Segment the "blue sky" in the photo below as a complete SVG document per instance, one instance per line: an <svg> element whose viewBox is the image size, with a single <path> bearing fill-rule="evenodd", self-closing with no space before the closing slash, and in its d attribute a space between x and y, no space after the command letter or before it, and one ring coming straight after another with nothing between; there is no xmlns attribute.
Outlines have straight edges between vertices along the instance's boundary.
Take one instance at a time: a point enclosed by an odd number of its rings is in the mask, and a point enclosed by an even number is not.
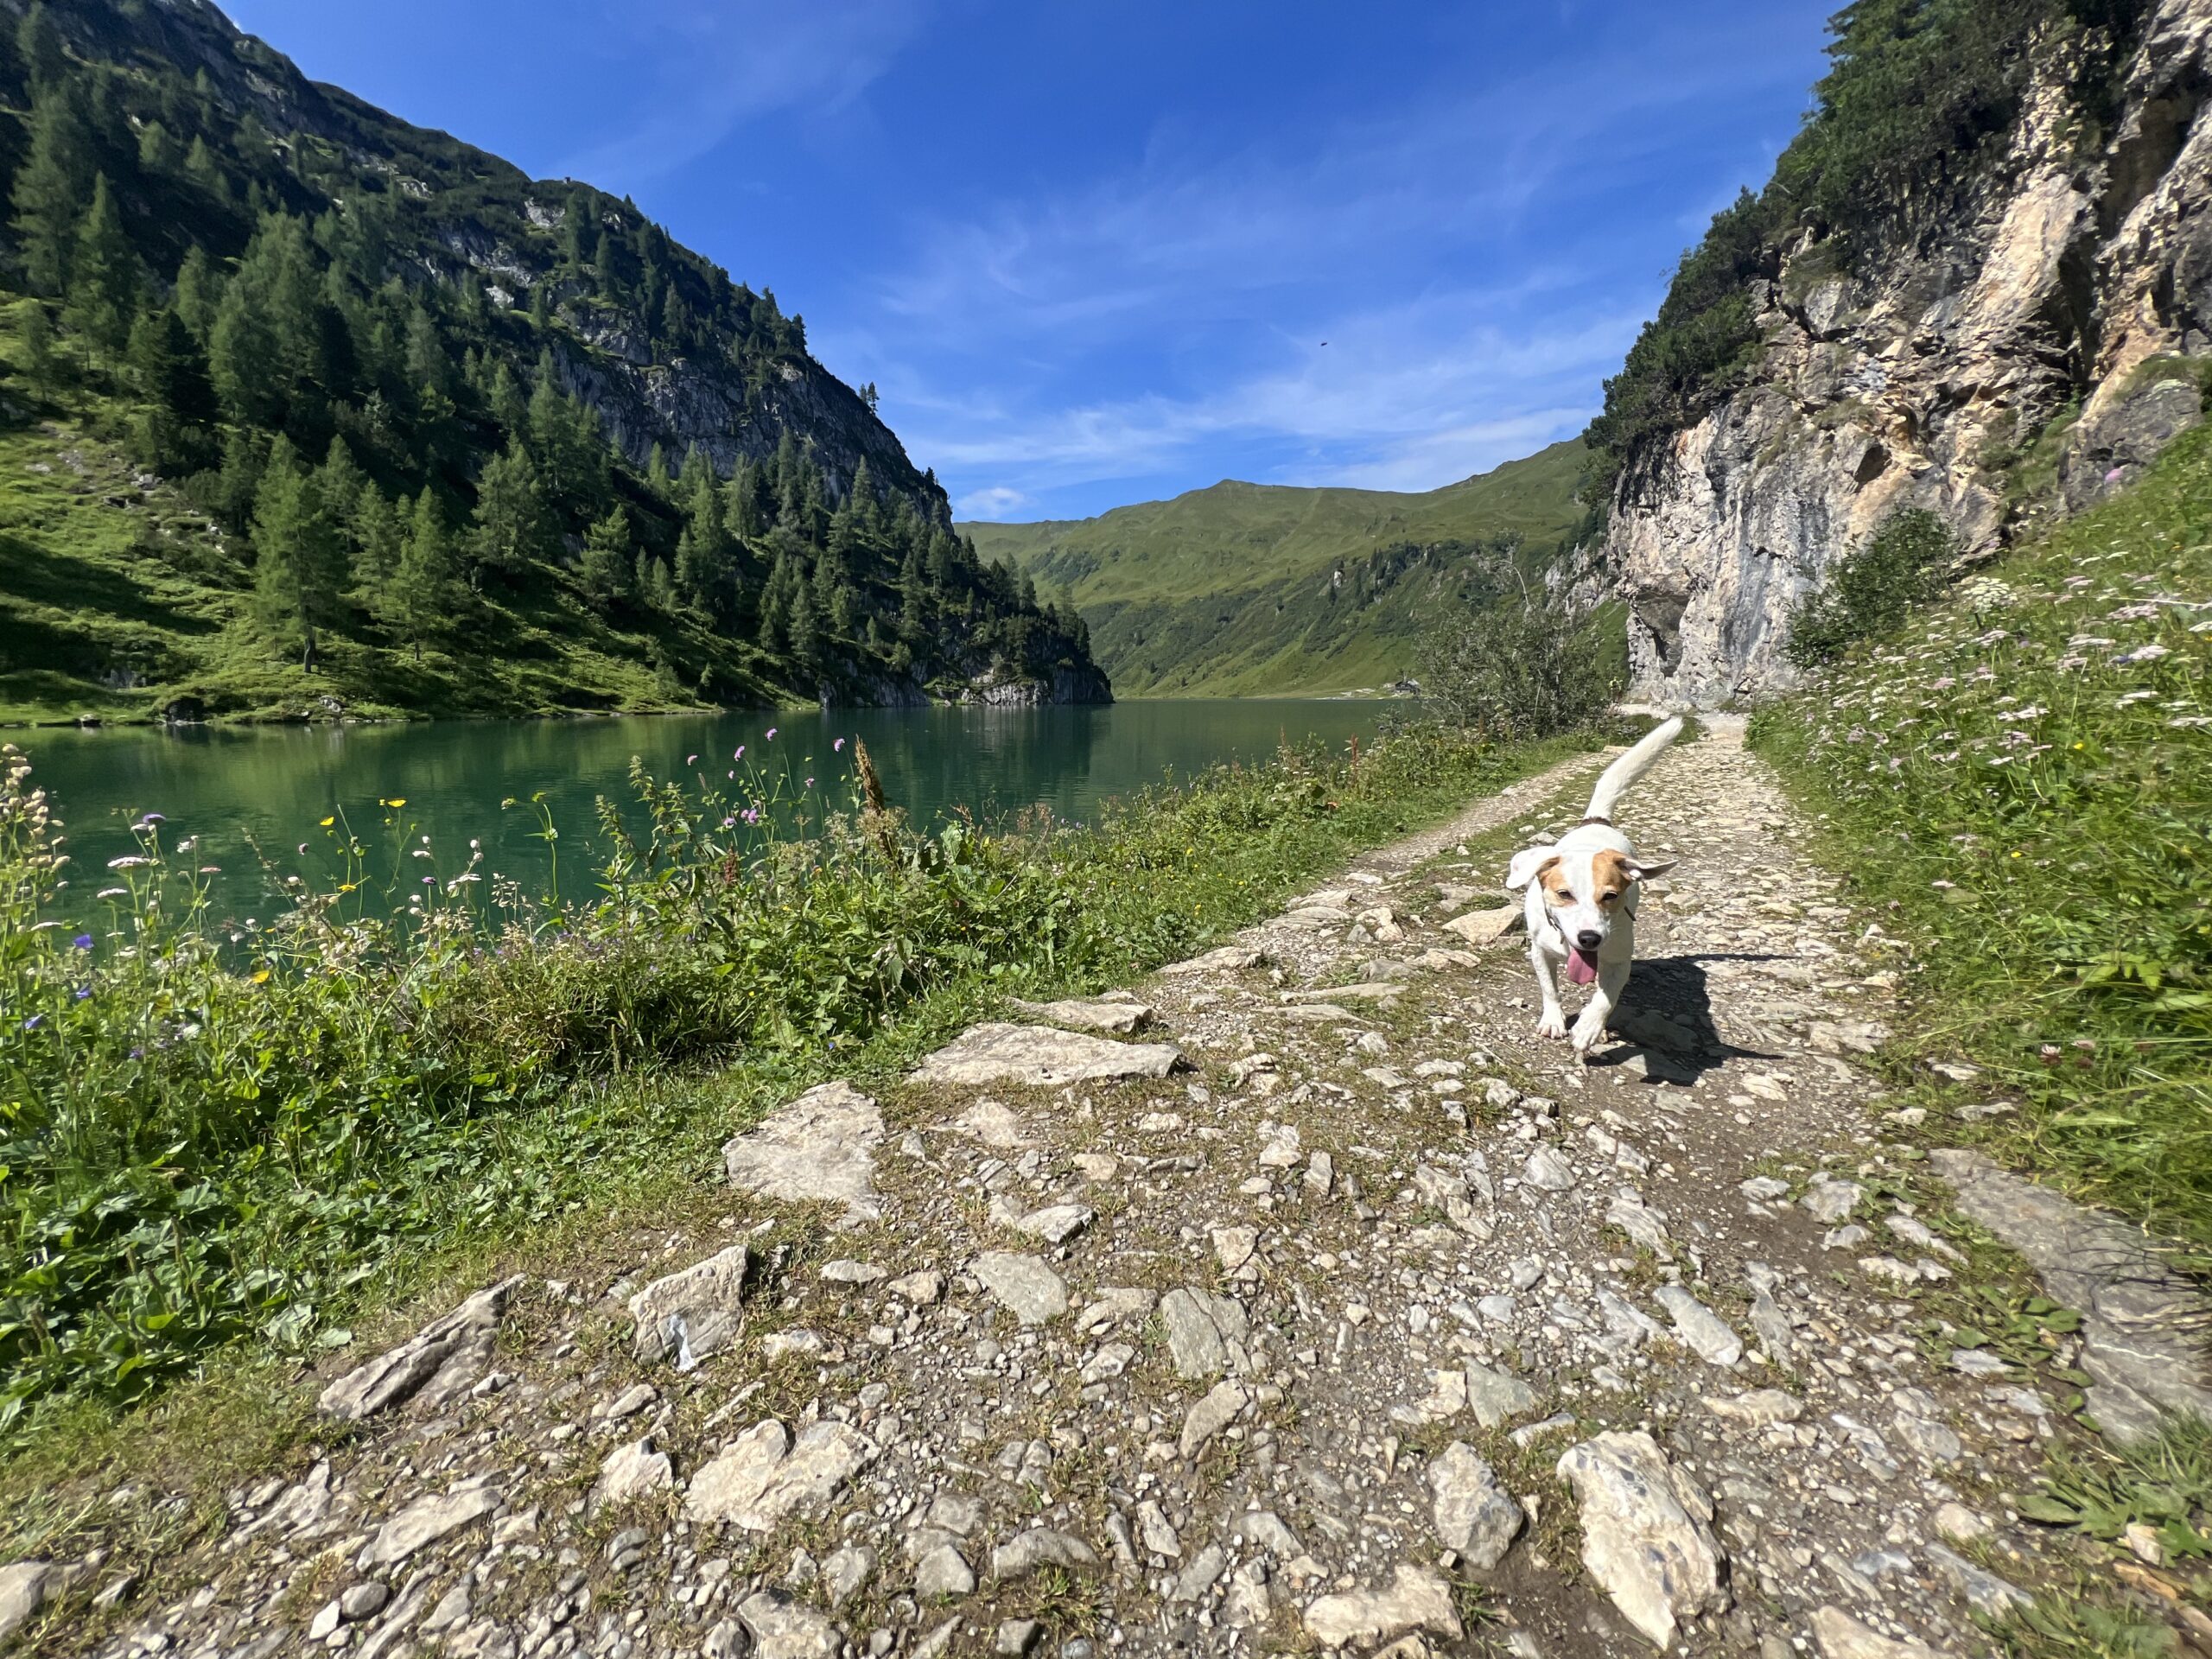
<svg viewBox="0 0 2212 1659"><path fill-rule="evenodd" d="M1231 478L1421 490L1468 475L1580 430L1682 249L1741 184L1761 182L1806 108L1832 0L1491 0L1463 4L1223 0L232 0L231 14L321 79L499 153L538 176L577 176L634 199L682 239L805 316L815 353L845 379L878 384L883 416L969 518L1071 518Z"/></svg>

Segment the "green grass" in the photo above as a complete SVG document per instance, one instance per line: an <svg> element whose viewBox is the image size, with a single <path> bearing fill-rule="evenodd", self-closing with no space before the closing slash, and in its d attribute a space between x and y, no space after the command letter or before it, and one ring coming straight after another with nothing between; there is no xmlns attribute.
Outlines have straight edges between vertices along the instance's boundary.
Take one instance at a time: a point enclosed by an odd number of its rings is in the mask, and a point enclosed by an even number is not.
<svg viewBox="0 0 2212 1659"><path fill-rule="evenodd" d="M1093 652L1125 695L1237 695L1376 688L1414 671L1414 645L1441 601L1462 594L1472 551L1504 536L1522 538L1524 559L1539 564L1567 543L1582 519L1574 495L1585 452L1572 441L1448 486L1422 493L1264 486L1228 480L1166 501L1132 505L1087 520L961 525L986 559L1008 558L1035 578L1043 594L1070 595L1090 626Z"/></svg>
<svg viewBox="0 0 2212 1659"><path fill-rule="evenodd" d="M1859 648L1802 691L1756 714L1751 737L1826 832L1825 855L1868 918L1911 946L1901 1027L1886 1053L1896 1079L1937 1109L1930 1122L1946 1140L1979 1134L1999 1155L2184 1241L2200 1266L2212 1256L2212 430L2179 440L2135 487L2005 557L1884 640ZM1920 1065L1931 1057L1974 1067L1964 1084L1936 1077ZM2002 1102L2010 1114L1954 1122L1951 1108Z"/></svg>
<svg viewBox="0 0 2212 1659"><path fill-rule="evenodd" d="M111 919L82 937L51 923L56 834L24 762L10 765L0 809L0 1405L20 1430L88 1398L122 1407L155 1395L226 1344L308 1355L454 1251L482 1252L678 1173L705 1177L721 1138L806 1084L834 1074L888 1080L925 1047L1013 995L1089 990L1126 980L1256 918L1352 849L1384 840L1585 744L1585 738L1503 751L1432 732L1403 734L1359 759L1288 752L1266 767L1224 770L1108 810L1093 828L988 836L956 826L925 838L848 815L811 842L740 840L735 806L640 780L653 829L643 842L602 826L597 900L556 906L474 880L474 861L410 857L395 874L361 854L338 889L297 888L293 913L244 938L208 938L189 871L147 826L144 861L111 872ZM323 829L349 855L347 826Z"/></svg>
<svg viewBox="0 0 2212 1659"><path fill-rule="evenodd" d="M2183 1651L2164 1615L2177 1607L2191 1610L2201 1621L2212 1609L2212 1425L2175 1421L2153 1440L2117 1449L2064 1439L2056 1443L2038 1491L2019 1503L2024 1517L2076 1534L2082 1558L2072 1577L1990 1627L2005 1652L2017 1659L2140 1659ZM2142 1560L2137 1544L2146 1545L2156 1566Z"/></svg>

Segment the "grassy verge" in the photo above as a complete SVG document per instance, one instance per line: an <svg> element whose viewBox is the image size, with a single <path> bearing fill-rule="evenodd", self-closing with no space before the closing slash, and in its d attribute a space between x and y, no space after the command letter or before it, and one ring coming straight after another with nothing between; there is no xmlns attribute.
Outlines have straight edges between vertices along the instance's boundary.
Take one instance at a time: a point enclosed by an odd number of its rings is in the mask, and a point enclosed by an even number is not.
<svg viewBox="0 0 2212 1659"><path fill-rule="evenodd" d="M2184 1241L2200 1269L2212 1255L2212 430L2177 442L2141 484L2002 559L1889 639L1859 649L1802 692L1756 714L1751 737L1826 831L1825 856L1873 921L1911 946L1902 1025L1885 1057L1896 1080L1929 1104L1942 1139L1981 1138L1999 1155Z"/></svg>
<svg viewBox="0 0 2212 1659"><path fill-rule="evenodd" d="M709 1173L720 1140L796 1089L832 1074L881 1078L1007 995L1097 989L1189 951L1266 912L1319 869L1575 750L1584 739L1505 750L1417 731L1358 757L1296 753L1128 802L1080 830L1048 823L994 835L957 823L925 836L860 803L811 840L783 842L743 821L774 801L702 799L641 777L652 831L634 838L607 820L596 902L556 907L475 882L473 861L411 849L400 914L372 913L367 879L298 893L291 913L251 936L207 936L186 849L163 849L158 823L144 825L143 860L111 873L112 923L84 934L50 921L60 836L19 757L0 794L0 1351L4 1408L18 1447L79 1440L104 1418L194 1376L223 1347L299 1359L348 1339L348 1321L461 1263Z"/></svg>

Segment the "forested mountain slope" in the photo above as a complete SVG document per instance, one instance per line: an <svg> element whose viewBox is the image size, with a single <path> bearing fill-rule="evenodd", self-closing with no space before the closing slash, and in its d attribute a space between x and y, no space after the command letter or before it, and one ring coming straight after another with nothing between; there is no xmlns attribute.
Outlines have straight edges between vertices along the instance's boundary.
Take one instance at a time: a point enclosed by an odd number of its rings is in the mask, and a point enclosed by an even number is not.
<svg viewBox="0 0 2212 1659"><path fill-rule="evenodd" d="M1789 619L1838 561L1903 508L1938 515L1969 555L1986 555L2044 516L2082 508L2131 480L2167 441L2200 418L2212 355L2212 0L1862 0L1836 15L1831 62L1811 113L1765 188L1718 215L1607 391L1605 411L1587 435L1611 501L1610 528L1583 587L1626 601L1636 684L1643 694L1713 703L1789 681Z"/></svg>
<svg viewBox="0 0 2212 1659"><path fill-rule="evenodd" d="M16 11L0 37L0 188L10 207L1 278L6 378L0 435L0 706L21 713L526 712L778 700L1093 700L1109 695L1075 619L1039 608L1019 575L983 565L953 531L944 496L856 394L808 356L802 320L673 241L632 205L574 181L533 181L504 162L311 82L201 0L65 0Z"/></svg>
<svg viewBox="0 0 2212 1659"><path fill-rule="evenodd" d="M1416 493L1224 482L1164 501L1128 505L1086 520L962 526L986 557L1007 557L1048 593L1067 595L1090 626L1100 659L1122 690L1170 695L1338 690L1383 685L1414 672L1414 641L1440 604L1486 604L1536 575L1570 545L1582 516L1573 497L1585 452L1572 441L1435 491Z"/></svg>

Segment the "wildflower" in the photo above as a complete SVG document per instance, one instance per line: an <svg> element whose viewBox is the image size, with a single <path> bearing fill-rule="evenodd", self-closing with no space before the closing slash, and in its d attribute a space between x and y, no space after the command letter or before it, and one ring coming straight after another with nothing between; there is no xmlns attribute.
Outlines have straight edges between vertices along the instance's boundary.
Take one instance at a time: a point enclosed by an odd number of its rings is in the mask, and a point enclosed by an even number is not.
<svg viewBox="0 0 2212 1659"><path fill-rule="evenodd" d="M842 752L846 741L843 737L840 736L833 741L833 752Z"/></svg>
<svg viewBox="0 0 2212 1659"><path fill-rule="evenodd" d="M335 820L334 815L326 817L319 822L319 827L330 828L334 824Z"/></svg>
<svg viewBox="0 0 2212 1659"><path fill-rule="evenodd" d="M41 1014L33 1014L22 1020L21 1028L27 1032L36 1030L43 1022L44 1016Z"/></svg>
<svg viewBox="0 0 2212 1659"><path fill-rule="evenodd" d="M148 812L141 816L137 827L145 828L165 822L165 815L155 812Z"/></svg>
<svg viewBox="0 0 2212 1659"><path fill-rule="evenodd" d="M811 789L815 786L816 779L810 775L804 781L804 788Z"/></svg>
<svg viewBox="0 0 2212 1659"><path fill-rule="evenodd" d="M103 899L128 895L129 888L119 887L111 887L99 891L95 895L96 899Z"/></svg>
<svg viewBox="0 0 2212 1659"><path fill-rule="evenodd" d="M696 753L687 754L685 762L686 766L696 764L698 758Z"/></svg>
<svg viewBox="0 0 2212 1659"><path fill-rule="evenodd" d="M87 932L76 935L72 941L73 947L80 950L90 950L93 945L92 937Z"/></svg>
<svg viewBox="0 0 2212 1659"><path fill-rule="evenodd" d="M132 868L144 866L151 862L150 859L139 855L126 855L109 861L107 867L112 869Z"/></svg>
<svg viewBox="0 0 2212 1659"><path fill-rule="evenodd" d="M733 760L742 760L745 753L746 746L741 745L734 751Z"/></svg>
<svg viewBox="0 0 2212 1659"><path fill-rule="evenodd" d="M73 992L73 1000L81 1001L91 997L92 994L91 986L76 987Z"/></svg>

